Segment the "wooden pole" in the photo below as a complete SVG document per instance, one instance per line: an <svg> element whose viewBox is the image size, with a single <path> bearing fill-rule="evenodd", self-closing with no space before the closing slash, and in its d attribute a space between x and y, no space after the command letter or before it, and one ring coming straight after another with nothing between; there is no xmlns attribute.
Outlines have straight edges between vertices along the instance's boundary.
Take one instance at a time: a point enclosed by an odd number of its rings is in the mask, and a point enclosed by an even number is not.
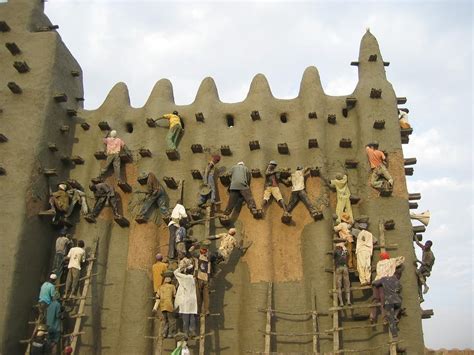
<svg viewBox="0 0 474 355"><path fill-rule="evenodd" d="M334 354L338 352L340 347L339 342L339 312L337 309L333 314L333 330L334 328L333 337L333 348ZM334 261L333 264L333 289L336 289L336 267ZM333 308L338 308L338 297L336 296L337 297L333 297Z"/></svg>
<svg viewBox="0 0 474 355"><path fill-rule="evenodd" d="M317 315L318 317L317 311L316 296L315 294L313 298L312 296L313 305L312 303L312 319L313 333L314 331L313 338L313 354L319 355L318 349L319 347L319 341L318 328Z"/></svg>
<svg viewBox="0 0 474 355"><path fill-rule="evenodd" d="M265 335L264 353L266 354L270 354L271 346L271 319L272 313L271 309L272 307L272 293L273 283L269 281L267 292L267 311Z"/></svg>
<svg viewBox="0 0 474 355"><path fill-rule="evenodd" d="M204 355L205 353L205 347L206 321L206 317L205 313L202 312L202 305L200 305L201 310L200 319L200 329L199 350L199 355ZM203 240L204 240L209 237L210 232L211 210L211 206L207 206L206 209L206 215L205 222L204 235Z"/></svg>

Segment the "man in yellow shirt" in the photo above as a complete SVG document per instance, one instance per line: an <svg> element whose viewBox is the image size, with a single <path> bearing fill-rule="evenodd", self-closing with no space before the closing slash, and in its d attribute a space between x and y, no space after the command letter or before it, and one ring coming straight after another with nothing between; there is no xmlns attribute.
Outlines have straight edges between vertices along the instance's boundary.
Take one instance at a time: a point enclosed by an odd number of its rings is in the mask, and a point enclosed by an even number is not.
<svg viewBox="0 0 474 355"><path fill-rule="evenodd" d="M157 262L152 266L152 270L153 284L155 295L157 295L160 288L163 282L163 274L168 268L168 264L164 262L163 261L163 257L161 254L157 254L156 257ZM159 303L160 302L156 301L152 311L156 312L158 308Z"/></svg>
<svg viewBox="0 0 474 355"><path fill-rule="evenodd" d="M178 113L179 112L174 110L172 114L166 114L156 120L156 121L166 119L169 121L169 130L166 138L168 149L172 150L176 150L183 133L184 133L184 125L181 118Z"/></svg>

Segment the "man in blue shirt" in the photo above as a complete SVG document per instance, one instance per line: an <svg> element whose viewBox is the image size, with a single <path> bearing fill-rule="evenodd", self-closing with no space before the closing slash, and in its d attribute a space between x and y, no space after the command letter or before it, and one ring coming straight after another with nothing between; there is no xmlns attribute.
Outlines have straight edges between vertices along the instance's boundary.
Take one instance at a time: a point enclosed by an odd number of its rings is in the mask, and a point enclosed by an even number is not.
<svg viewBox="0 0 474 355"><path fill-rule="evenodd" d="M47 281L44 282L41 287L39 297L39 313L40 321L45 318L47 309L53 300L55 292L55 287L54 283L57 278L56 274L52 273Z"/></svg>

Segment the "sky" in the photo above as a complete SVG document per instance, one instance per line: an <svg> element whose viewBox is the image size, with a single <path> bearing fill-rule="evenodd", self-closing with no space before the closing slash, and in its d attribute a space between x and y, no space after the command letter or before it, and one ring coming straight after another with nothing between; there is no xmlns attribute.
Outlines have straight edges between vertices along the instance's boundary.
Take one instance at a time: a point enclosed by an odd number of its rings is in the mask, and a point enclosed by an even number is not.
<svg viewBox="0 0 474 355"><path fill-rule="evenodd" d="M84 71L85 108L96 109L116 82L124 81L128 86L133 107L143 107L155 83L162 78L172 80L176 104L192 104L202 79L209 76L214 77L222 102L239 102L245 99L252 79L258 72L266 75L275 98L293 98L297 96L304 68L314 65L318 68L325 93L332 95L349 95L357 85L357 68L349 65L351 61L358 59L360 41L367 28L377 37L384 60L392 63L386 68L388 80L392 83L397 95L407 97L411 123L414 129L409 144L403 146L405 157L417 157L414 176L408 178L408 191L422 193L418 212L430 209L432 218L423 239L432 239L436 262L428 282L430 289L421 307L434 310L434 317L423 321L425 344L431 348L474 348L473 317L473 185L472 166L473 73L472 68L473 7L470 1L294 1L290 2L274 1L175 1L49 0L44 7L53 24L58 24L61 37Z"/></svg>

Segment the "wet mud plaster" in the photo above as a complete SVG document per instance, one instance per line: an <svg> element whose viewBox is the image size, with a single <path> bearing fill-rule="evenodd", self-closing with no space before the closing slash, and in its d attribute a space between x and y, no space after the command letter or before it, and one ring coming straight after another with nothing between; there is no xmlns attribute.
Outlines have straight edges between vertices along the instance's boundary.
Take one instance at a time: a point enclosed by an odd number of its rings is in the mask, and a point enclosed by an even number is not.
<svg viewBox="0 0 474 355"><path fill-rule="evenodd" d="M369 32L362 38L359 59L359 81L355 91L348 96L357 97L357 103L345 119L340 114L347 97L330 97L323 92L317 68L311 67L304 72L298 97L287 100L274 98L265 76L259 74L252 80L246 100L238 103L222 103L212 77L204 79L191 105L175 105L172 84L166 79L158 81L145 105L139 108L131 107L127 86L122 82L114 86L101 106L93 110L84 110L75 97L83 97L81 68L69 52L57 32L32 32L38 27L52 25L44 14L42 2L11 0L0 6L0 18L9 24L12 31L0 34L5 41L18 43L22 51L20 59L27 61L31 71L20 76L12 66L13 57L0 56L0 68L6 81L15 81L23 90L22 94L13 94L5 85L0 88L0 104L3 111L2 131L10 140L0 146L1 162L8 174L0 177L0 196L9 209L0 218L0 226L4 232L0 249L0 278L4 285L0 292L0 353L10 354L24 351L17 341L29 336L27 309L31 309L41 283L48 274L55 233L50 225L35 217L38 207L47 208L48 189L46 179L38 172L40 168L56 168L59 174L51 183L73 178L86 187L89 202L93 204L92 194L87 188L89 180L98 175L102 163L94 158L95 151L103 150L102 140L105 134L97 124L106 120L132 150L134 161L121 168L126 179L135 191L137 174L142 171L153 171L161 182L166 175L185 182L184 204L188 207L196 206L200 181L192 179L190 169L197 169L203 172L211 152L218 152L222 145L229 145L232 156L223 156L219 166L227 170L242 159L248 167L264 170L269 160L276 159L280 167L321 166L330 177L339 170L346 159L358 159L359 169L348 172L351 191L362 198L355 213L371 215L371 232L380 218L390 218L396 221L396 229L387 234L387 240L398 244L399 248L393 254L406 256L406 270L402 278L404 302L408 315L400 324L404 344L412 354L423 351L423 340L413 263L415 257L413 251L396 106L396 95L386 76L376 39ZM254 242L244 257L233 255L211 295L211 311L222 315L208 318L208 327L214 333L206 339L206 353L232 354L263 350L264 339L259 331L265 328L265 314L256 309L266 307L268 281L274 281L274 308L311 310L311 295L317 294L318 309L324 310L332 301L328 295L332 276L323 271L332 264L326 253L332 247L331 208L324 209L324 221L314 222L301 202L293 212L294 225L286 226L279 221L283 210L272 200L264 220L254 220L244 205L236 223L244 234L244 242ZM75 236L90 245L99 236L97 275L92 281L90 305L86 307L85 321L78 350L82 354L129 354L150 352L151 341L143 337L152 332L146 318L150 313L152 287L149 275L155 252L167 253L168 231L165 225L136 225L127 209L131 194L123 193L109 170L107 180L113 185L121 199L122 213L131 223L130 228L122 228L113 221L111 208L105 207L94 225L87 223L77 213L72 217L76 221ZM394 195L389 198L377 198L369 184L364 146L375 138L389 154L390 171L395 181ZM167 127L147 127L146 118L156 118L175 109L185 118L186 129L179 147L180 160L170 162L165 155ZM355 332L347 335L345 346L360 350L387 341L387 334L368 334ZM272 337L272 351L311 352L311 343L306 340L291 341L280 337ZM271 329L281 331L292 328L298 332L308 328L308 323L274 318ZM307 190L313 200L327 190L316 177L307 179ZM252 187L257 206L261 205L264 179L253 179ZM84 157L84 164L67 166L59 160L60 155ZM171 208L180 196L180 191L166 188ZM369 94L372 87L382 89L382 99L370 99ZM373 121L382 118L386 121L385 130L373 130ZM56 103L53 98L56 93L67 93L68 103ZM227 190L218 182L223 209L228 199ZM290 155L280 155L277 150L278 143L287 143ZM206 153L194 154L190 148L192 144L202 144ZM352 148L339 148L340 138L352 139ZM144 159L137 153L140 148L149 149L153 156ZM260 150L249 151L249 140L259 140ZM318 139L319 148L308 150L308 139ZM203 239L203 226L196 226L193 231L198 239ZM336 125L327 123L328 114L337 114ZM261 119L253 122L249 113L259 110ZM211 233L223 230L217 221L211 224ZM196 112L203 112L205 123L194 120ZM56 153L49 151L48 142L54 142L59 149ZM233 128L228 127L226 117L230 113L234 118ZM287 202L291 189L280 185ZM323 349L331 349L330 340L321 340ZM77 110L77 117L68 117L67 109ZM58 128L69 124L69 133L61 133ZM375 53L380 60L368 62L367 57ZM317 112L318 119L308 119L308 112ZM287 123L279 121L282 112L287 113ZM28 132L17 129L18 125L28 125ZM91 126L87 131L80 127L85 121ZM72 77L71 70L79 71L79 77ZM126 132L131 122L134 133Z"/></svg>

